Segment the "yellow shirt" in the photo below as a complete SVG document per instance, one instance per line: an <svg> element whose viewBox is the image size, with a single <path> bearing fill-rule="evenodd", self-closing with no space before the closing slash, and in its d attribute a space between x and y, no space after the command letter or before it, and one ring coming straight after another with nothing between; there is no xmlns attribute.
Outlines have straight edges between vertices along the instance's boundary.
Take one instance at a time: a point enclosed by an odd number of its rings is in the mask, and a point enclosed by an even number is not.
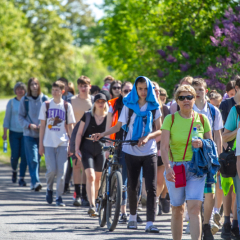
<svg viewBox="0 0 240 240"><path fill-rule="evenodd" d="M165 118L161 129L170 131L170 147L173 157L173 161L175 162L179 162L183 161L183 157L186 146L189 133L192 121L192 117L188 119L181 117L178 112L176 112L174 117L174 121L173 126L172 123L172 116L168 114ZM203 139L204 137L204 133L211 131L210 123L209 122L208 118L204 115L202 115L204 120L204 129L201 122L199 114L196 112L194 112L194 120L193 127L196 127L198 132L198 136ZM192 136L190 136L190 137L184 161L191 161L193 153L192 148ZM169 160L172 160L170 156L169 154ZM193 128L192 131L193 133Z"/></svg>

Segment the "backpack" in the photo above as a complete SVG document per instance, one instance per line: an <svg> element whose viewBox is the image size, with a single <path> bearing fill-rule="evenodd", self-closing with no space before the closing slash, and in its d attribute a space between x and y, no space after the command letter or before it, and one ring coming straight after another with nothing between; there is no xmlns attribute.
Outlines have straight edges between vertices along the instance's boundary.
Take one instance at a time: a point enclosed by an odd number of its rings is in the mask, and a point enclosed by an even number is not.
<svg viewBox="0 0 240 240"><path fill-rule="evenodd" d="M128 129L130 122L132 116L134 112L133 109L131 109L129 108L128 120L126 126L127 124L126 129ZM153 117L153 119L155 119L156 109L155 110L151 110ZM128 132L124 131L124 139L126 139L127 133ZM154 130L154 120L153 122L153 126L152 126Z"/></svg>
<svg viewBox="0 0 240 240"><path fill-rule="evenodd" d="M215 112L215 108L212 104L208 103L207 102L207 106L210 112L211 117L213 121L212 126L212 132L213 130L214 125L216 110Z"/></svg>
<svg viewBox="0 0 240 240"><path fill-rule="evenodd" d="M75 142L76 136L80 125L81 119L75 126L72 132L72 134L70 140L70 145L69 143L70 151L71 153L75 153ZM87 129L91 119L91 111L86 111L85 114L86 116L84 128L82 133L82 137L84 135Z"/></svg>
<svg viewBox="0 0 240 240"><path fill-rule="evenodd" d="M31 118L28 116L29 110L29 100L27 96L24 96L24 100L25 110L26 112L25 117L27 117L27 115L30 119L31 122ZM48 99L44 94L41 99L41 101L42 103L48 100Z"/></svg>

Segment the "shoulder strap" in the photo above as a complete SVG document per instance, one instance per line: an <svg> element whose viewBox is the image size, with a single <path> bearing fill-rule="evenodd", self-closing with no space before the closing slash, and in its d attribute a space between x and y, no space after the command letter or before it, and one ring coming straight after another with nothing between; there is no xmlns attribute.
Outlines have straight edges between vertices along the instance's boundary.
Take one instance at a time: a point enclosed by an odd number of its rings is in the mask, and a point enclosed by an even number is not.
<svg viewBox="0 0 240 240"><path fill-rule="evenodd" d="M24 99L25 111L26 112L25 117L29 116L28 115L29 109L29 100L26 95L25 97L24 95Z"/></svg>
<svg viewBox="0 0 240 240"><path fill-rule="evenodd" d="M214 127L215 115L215 108L212 104L208 103L207 104L207 105L210 111L211 117L213 121L213 125Z"/></svg>
<svg viewBox="0 0 240 240"><path fill-rule="evenodd" d="M87 129L91 119L91 113L92 112L89 111L85 112L85 123L84 128L82 134L83 137Z"/></svg>
<svg viewBox="0 0 240 240"><path fill-rule="evenodd" d="M132 116L134 111L132 109L128 108L129 109L128 118L126 126L126 129L128 129L130 122ZM124 131L124 141L126 139L127 133L128 132Z"/></svg>
<svg viewBox="0 0 240 240"><path fill-rule="evenodd" d="M50 101L45 101L46 109L46 120L48 117L48 112L50 104Z"/></svg>
<svg viewBox="0 0 240 240"><path fill-rule="evenodd" d="M66 117L66 124L68 124L68 102L64 100L64 106L65 112L66 114L65 113Z"/></svg>
<svg viewBox="0 0 240 240"><path fill-rule="evenodd" d="M204 119L202 114L199 114L200 120L203 126L204 129Z"/></svg>
<svg viewBox="0 0 240 240"><path fill-rule="evenodd" d="M171 129L172 127L174 122L175 116L174 114L171 114L172 120Z"/></svg>

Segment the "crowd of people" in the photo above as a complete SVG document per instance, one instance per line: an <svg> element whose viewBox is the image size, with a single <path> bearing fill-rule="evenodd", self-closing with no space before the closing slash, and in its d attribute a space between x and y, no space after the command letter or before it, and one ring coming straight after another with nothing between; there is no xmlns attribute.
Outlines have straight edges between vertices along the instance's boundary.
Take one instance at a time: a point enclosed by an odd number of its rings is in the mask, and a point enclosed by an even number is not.
<svg viewBox="0 0 240 240"><path fill-rule="evenodd" d="M184 217L188 224L185 232L191 235L191 239L212 240L217 232L221 229L221 238L226 239L240 239L238 221L240 221L240 132L239 116L237 106L240 102L240 76L236 77L226 85L226 92L223 97L215 88L209 91L206 81L201 78L184 77L174 89L174 98L169 102L167 91L158 84L143 76L137 77L134 83L117 81L111 76L105 77L102 89L93 85L87 76L81 76L77 81L77 95L73 83L62 77L52 84L51 99L42 93L38 78L30 78L27 86L19 81L14 88L15 97L8 101L3 127L4 128L3 141L9 137L11 151L12 181L22 187L28 186L25 180L27 166L31 177L30 187L31 191L39 191L43 188L39 176L41 156L45 155L46 171L46 202L52 204L54 197L53 185L56 177L55 201L57 206L64 207L63 194L70 194L72 185L74 186L73 197L73 206L87 206L89 216L98 217L96 200L105 163L109 156L109 152L104 152L102 148L103 144L98 140L104 137L125 140L135 140L139 143L135 146L124 144L117 150L123 183L127 187L127 191L123 191L119 224L127 224L127 229L137 229L138 224L143 222L138 213L142 208L142 204L146 199L146 232L157 233L161 230L154 224L156 217L172 211L171 227L173 240L182 239ZM237 158L236 166L237 172L235 177L227 178L222 177L219 170L218 156L227 148L235 149ZM207 168L202 167L202 158L207 162ZM221 222L221 207L223 210L224 222ZM127 203L129 203L129 216L127 212Z"/></svg>

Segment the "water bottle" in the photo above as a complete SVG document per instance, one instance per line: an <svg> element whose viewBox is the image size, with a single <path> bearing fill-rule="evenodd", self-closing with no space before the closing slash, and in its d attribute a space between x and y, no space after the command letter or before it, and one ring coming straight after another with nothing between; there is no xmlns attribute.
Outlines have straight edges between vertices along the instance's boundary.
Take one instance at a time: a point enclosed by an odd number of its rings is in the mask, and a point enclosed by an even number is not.
<svg viewBox="0 0 240 240"><path fill-rule="evenodd" d="M6 153L7 153L7 146L8 144L6 139L3 143L3 152Z"/></svg>
<svg viewBox="0 0 240 240"><path fill-rule="evenodd" d="M196 127L193 128L192 137L192 142L198 139L198 132ZM194 148L193 146L193 151L195 152L199 151L199 148Z"/></svg>

